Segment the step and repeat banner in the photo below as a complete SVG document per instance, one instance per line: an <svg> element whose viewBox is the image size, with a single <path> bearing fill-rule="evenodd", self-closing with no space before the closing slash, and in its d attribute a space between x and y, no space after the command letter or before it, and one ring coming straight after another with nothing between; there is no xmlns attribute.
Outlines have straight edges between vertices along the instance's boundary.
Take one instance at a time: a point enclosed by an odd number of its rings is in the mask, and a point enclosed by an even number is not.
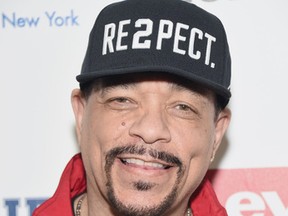
<svg viewBox="0 0 288 216"><path fill-rule="evenodd" d="M0 216L30 216L34 208L54 193L63 169L70 158L79 151L75 138L74 119L70 103L71 89L79 87L74 77L79 74L86 49L90 30L100 9L115 0L80 1L74 0L55 1L17 0L1 0L0 5L0 118L0 168L1 172L0 185ZM232 122L209 173L219 199L231 216L288 216L288 138L287 134L288 128L288 72L287 68L288 58L288 0L192 0L191 2L217 15L225 25L229 40L233 64L232 87L232 99L230 105L232 112Z"/></svg>

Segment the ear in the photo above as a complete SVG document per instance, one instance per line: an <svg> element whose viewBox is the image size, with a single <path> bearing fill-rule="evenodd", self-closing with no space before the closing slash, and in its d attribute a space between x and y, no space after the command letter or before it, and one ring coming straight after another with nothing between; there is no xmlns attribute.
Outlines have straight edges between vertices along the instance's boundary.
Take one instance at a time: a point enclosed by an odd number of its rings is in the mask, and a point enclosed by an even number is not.
<svg viewBox="0 0 288 216"><path fill-rule="evenodd" d="M231 112L229 108L226 108L220 112L216 120L215 125L215 136L212 153L211 158L211 162L213 161L216 153L220 145L226 131L227 131L231 118Z"/></svg>
<svg viewBox="0 0 288 216"><path fill-rule="evenodd" d="M80 89L75 89L72 91L71 98L71 102L74 114L76 125L77 140L79 144L80 144L82 128L82 122L84 114L85 107L86 105L86 101L83 96Z"/></svg>

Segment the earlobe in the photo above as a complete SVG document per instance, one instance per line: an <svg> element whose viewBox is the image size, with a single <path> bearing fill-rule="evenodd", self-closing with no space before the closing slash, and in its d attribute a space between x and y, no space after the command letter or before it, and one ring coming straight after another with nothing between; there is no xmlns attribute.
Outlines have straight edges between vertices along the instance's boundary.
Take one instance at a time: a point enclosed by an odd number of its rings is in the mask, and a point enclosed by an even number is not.
<svg viewBox="0 0 288 216"><path fill-rule="evenodd" d="M75 89L72 91L71 98L71 102L74 114L76 125L76 130L78 142L79 144L81 139L82 123L83 118L86 102L82 95L82 93L80 89Z"/></svg>
<svg viewBox="0 0 288 216"><path fill-rule="evenodd" d="M231 118L231 112L229 108L226 108L220 112L217 119L215 123L215 138L213 148L213 150L210 161L213 162L216 152L220 145L226 131L227 131Z"/></svg>

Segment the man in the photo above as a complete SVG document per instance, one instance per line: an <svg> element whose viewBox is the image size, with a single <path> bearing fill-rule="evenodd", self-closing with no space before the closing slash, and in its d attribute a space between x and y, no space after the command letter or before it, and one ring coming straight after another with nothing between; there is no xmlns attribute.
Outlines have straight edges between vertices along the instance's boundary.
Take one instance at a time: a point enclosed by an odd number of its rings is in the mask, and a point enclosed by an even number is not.
<svg viewBox="0 0 288 216"><path fill-rule="evenodd" d="M192 4L178 0L127 0L107 6L99 15L91 32L87 51L81 73L77 78L81 87L72 92L72 104L75 116L77 135L81 153L73 157L65 169L56 193L36 210L33 215L120 216L157 216L161 215L178 216L186 215L203 216L218 216L227 215L225 209L220 205L212 188L205 176L219 146L230 121L230 111L226 106L230 97L230 56L224 28L217 18Z"/></svg>

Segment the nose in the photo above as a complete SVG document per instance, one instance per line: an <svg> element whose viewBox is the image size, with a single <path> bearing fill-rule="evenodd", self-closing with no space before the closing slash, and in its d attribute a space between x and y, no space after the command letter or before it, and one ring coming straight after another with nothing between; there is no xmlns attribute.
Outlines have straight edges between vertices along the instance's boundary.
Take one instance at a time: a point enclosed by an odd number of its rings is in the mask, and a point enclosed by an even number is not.
<svg viewBox="0 0 288 216"><path fill-rule="evenodd" d="M168 126L167 121L165 118L164 111L153 109L155 110L148 110L144 111L138 115L136 119L130 128L129 132L131 136L135 136L140 138L147 144L152 144L158 142L164 142L162 143L169 142L171 139L171 134Z"/></svg>

